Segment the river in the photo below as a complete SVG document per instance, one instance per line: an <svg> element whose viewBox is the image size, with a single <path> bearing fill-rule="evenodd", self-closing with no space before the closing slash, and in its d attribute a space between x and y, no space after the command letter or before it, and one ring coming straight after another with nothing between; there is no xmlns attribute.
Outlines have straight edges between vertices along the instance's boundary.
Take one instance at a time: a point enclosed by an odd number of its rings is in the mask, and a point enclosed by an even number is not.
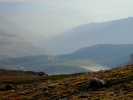
<svg viewBox="0 0 133 100"><path fill-rule="evenodd" d="M111 69L105 66L97 65L99 66L80 66L80 67L88 69L92 71L96 71L105 70Z"/></svg>

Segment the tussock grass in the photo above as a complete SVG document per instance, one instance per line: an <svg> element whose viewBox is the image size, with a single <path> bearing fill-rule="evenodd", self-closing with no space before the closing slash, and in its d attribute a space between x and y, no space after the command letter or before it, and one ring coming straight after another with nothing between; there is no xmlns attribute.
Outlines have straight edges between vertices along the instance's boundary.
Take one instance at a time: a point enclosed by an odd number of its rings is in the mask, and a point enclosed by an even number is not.
<svg viewBox="0 0 133 100"><path fill-rule="evenodd" d="M13 90L4 91L0 91L0 99L17 100L24 100L22 99L31 100L45 100L49 98L53 100L58 100L62 98L64 98L72 100L89 100L87 99L96 100L133 100L133 65L129 65L124 67L119 68L115 68L110 70L95 72L82 73L70 74L53 75L46 77L42 77L35 75L30 75L21 71L20 71L0 70L0 85L6 84L9 83L13 84ZM99 89L94 91L86 90L83 88L87 79L91 77L101 79L107 81L108 85L102 90ZM86 93L89 95L88 97L84 98L82 98L79 96L81 92ZM72 90L77 90L80 92L77 92L71 93ZM127 88L123 88L124 85Z"/></svg>

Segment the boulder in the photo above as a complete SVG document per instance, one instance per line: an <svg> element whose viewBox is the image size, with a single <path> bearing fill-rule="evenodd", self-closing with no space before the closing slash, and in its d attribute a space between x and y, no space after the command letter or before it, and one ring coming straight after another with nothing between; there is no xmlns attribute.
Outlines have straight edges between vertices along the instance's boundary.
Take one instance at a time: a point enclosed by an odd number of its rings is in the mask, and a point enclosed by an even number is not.
<svg viewBox="0 0 133 100"><path fill-rule="evenodd" d="M0 87L0 91L4 91L5 89L5 87Z"/></svg>
<svg viewBox="0 0 133 100"><path fill-rule="evenodd" d="M77 90L71 90L70 93L71 94L75 93L79 93L81 91Z"/></svg>
<svg viewBox="0 0 133 100"><path fill-rule="evenodd" d="M5 90L11 90L13 88L12 84L6 84L5 86Z"/></svg>
<svg viewBox="0 0 133 100"><path fill-rule="evenodd" d="M5 85L0 87L0 91L9 90L13 89L13 88L12 84L7 84Z"/></svg>
<svg viewBox="0 0 133 100"><path fill-rule="evenodd" d="M85 92L81 92L79 95L80 98L88 98L89 96L89 94Z"/></svg>
<svg viewBox="0 0 133 100"><path fill-rule="evenodd" d="M106 82L102 80L99 80L95 78L89 78L86 83L85 86L86 89L97 89L102 87L105 86Z"/></svg>
<svg viewBox="0 0 133 100"><path fill-rule="evenodd" d="M37 75L42 76L48 76L45 72L41 71L43 72L38 72Z"/></svg>
<svg viewBox="0 0 133 100"><path fill-rule="evenodd" d="M43 91L50 90L52 88L45 87L43 90Z"/></svg>

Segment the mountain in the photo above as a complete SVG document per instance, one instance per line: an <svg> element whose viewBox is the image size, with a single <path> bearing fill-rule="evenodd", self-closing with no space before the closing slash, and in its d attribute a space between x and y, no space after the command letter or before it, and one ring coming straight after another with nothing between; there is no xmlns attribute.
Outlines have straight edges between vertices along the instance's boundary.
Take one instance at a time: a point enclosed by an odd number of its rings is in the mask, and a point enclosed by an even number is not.
<svg viewBox="0 0 133 100"><path fill-rule="evenodd" d="M71 53L81 48L97 44L132 44L133 42L132 40L133 34L132 35L133 29L133 17L129 17L129 18L122 19L105 22L97 23L93 23L81 25L64 34L58 36L46 42L43 46L44 47L58 54L64 54Z"/></svg>
<svg viewBox="0 0 133 100"><path fill-rule="evenodd" d="M39 55L44 54L42 55L46 54L50 54L50 52L48 51L37 47L23 39L15 35L8 34L3 31L5 30L0 30L0 59L2 59L10 57L17 57L31 55Z"/></svg>
<svg viewBox="0 0 133 100"><path fill-rule="evenodd" d="M89 47L85 47L76 51L76 52L69 54L62 55L58 56L59 58L60 59L73 60L73 59L78 60L88 59L88 60L101 65L103 66L112 67L116 67L126 65L126 63L130 60L129 55L132 54L133 50L133 44L126 44L120 45L104 44L100 44L98 45L94 45Z"/></svg>
<svg viewBox="0 0 133 100"><path fill-rule="evenodd" d="M7 2L1 3L0 1L0 17L1 17L22 27L29 30L29 31L33 32L36 38L36 41L45 40L46 38L50 38L66 32L72 28L85 23L88 23L96 21L103 19L103 14L98 14L98 13L87 10L81 9L77 9L73 7L64 7L59 5L55 5L46 3L42 3L26 2ZM32 34L31 37L33 37ZM106 19L105 17L104 19Z"/></svg>
<svg viewBox="0 0 133 100"><path fill-rule="evenodd" d="M110 44L98 44L100 45L96 45L88 47L83 48L78 50L73 53L69 54L59 55L54 56L52 55L48 55L30 56L19 57L4 59L0 60L0 68L14 69L19 70L25 70L30 71L28 70L37 71L44 71L49 74L60 74L64 73L66 74L82 72L91 71L97 69L104 68L105 70L106 66L108 68L112 68L121 66L126 65L126 63L130 60L129 56L133 51L133 44L114 45Z"/></svg>
<svg viewBox="0 0 133 100"><path fill-rule="evenodd" d="M5 32L9 34L16 35L20 37L21 37L29 42L34 43L36 43L38 35L38 34L31 31L23 27L8 20L4 18L0 17L0 31ZM40 35L38 36L42 37L44 40L44 36ZM41 39L40 37L39 39Z"/></svg>

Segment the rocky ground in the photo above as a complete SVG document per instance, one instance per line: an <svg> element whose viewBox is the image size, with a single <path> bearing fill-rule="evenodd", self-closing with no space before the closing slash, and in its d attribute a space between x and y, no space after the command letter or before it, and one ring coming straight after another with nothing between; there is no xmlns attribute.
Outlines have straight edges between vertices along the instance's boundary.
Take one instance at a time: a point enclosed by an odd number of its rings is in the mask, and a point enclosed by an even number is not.
<svg viewBox="0 0 133 100"><path fill-rule="evenodd" d="M25 73L21 71L20 71L0 70L0 100L133 100L133 65L129 65L124 67L116 68L110 70L94 72L83 73L79 73L67 75L60 75L46 76L42 76L31 74ZM107 84L102 86L98 86L97 87L98 83L91 87L88 87L88 83L90 85L88 81L91 77L91 79L104 80ZM12 86L8 89L4 88L3 90L2 88L10 84Z"/></svg>

